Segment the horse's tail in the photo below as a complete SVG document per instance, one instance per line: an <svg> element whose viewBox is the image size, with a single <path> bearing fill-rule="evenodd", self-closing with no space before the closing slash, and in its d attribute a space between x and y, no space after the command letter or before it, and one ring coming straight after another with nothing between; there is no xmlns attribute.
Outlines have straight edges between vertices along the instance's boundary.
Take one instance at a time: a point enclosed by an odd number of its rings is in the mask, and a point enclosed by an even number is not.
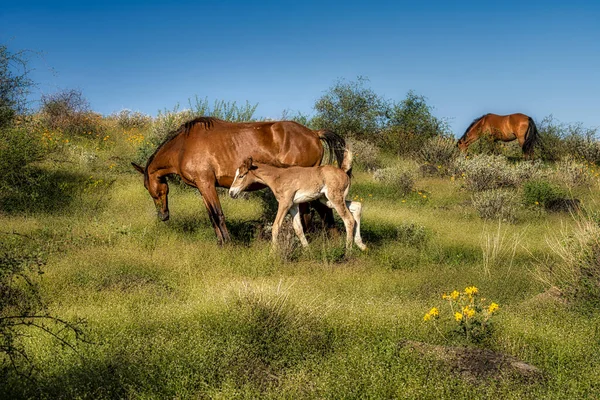
<svg viewBox="0 0 600 400"><path fill-rule="evenodd" d="M528 117L528 122L529 122L527 130L525 134L525 140L523 144L522 149L523 153L528 155L532 153L534 147L539 140L539 133L535 124L535 123L531 117Z"/></svg>
<svg viewBox="0 0 600 400"><path fill-rule="evenodd" d="M329 158L330 162L335 158L339 167L341 168L344 159L344 155L346 148L346 143L344 139L339 135L330 131L325 130L316 131L320 140L321 140L327 145L329 152Z"/></svg>
<svg viewBox="0 0 600 400"><path fill-rule="evenodd" d="M353 154L351 149L350 146L349 146L344 149L343 159L340 165L340 167L351 179L352 175L352 168Z"/></svg>

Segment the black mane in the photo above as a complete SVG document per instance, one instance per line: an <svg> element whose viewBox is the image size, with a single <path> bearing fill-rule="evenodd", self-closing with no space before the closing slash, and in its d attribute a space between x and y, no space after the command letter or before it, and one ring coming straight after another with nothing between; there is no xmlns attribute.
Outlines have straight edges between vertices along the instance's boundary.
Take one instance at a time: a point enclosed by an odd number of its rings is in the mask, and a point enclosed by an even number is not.
<svg viewBox="0 0 600 400"><path fill-rule="evenodd" d="M147 175L148 166L149 166L158 152L165 144L169 142L180 134L188 135L191 129L197 124L202 124L206 130L212 128L215 122L221 122L221 120L213 117L203 117L197 117L191 120L185 122L177 129L168 133L164 140L158 145L155 151L149 158L146 164L145 171Z"/></svg>
<svg viewBox="0 0 600 400"><path fill-rule="evenodd" d="M480 117L473 120L471 124L470 124L462 136L459 140L459 141L465 139L467 134L476 123L489 114L485 114Z"/></svg>

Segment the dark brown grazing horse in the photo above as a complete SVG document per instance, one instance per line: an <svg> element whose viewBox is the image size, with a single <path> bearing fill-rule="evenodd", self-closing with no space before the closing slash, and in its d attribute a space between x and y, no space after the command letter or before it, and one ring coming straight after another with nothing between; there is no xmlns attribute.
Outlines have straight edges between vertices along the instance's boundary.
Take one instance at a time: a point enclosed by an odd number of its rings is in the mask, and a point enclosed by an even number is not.
<svg viewBox="0 0 600 400"><path fill-rule="evenodd" d="M521 147L524 154L525 158L532 158L534 146L539 141L539 136L537 128L532 118L524 114L518 113L504 116L493 114L487 114L474 120L469 126L463 135L458 141L458 148L465 152L469 145L484 135L488 134L496 141L501 141L508 142L516 139Z"/></svg>
<svg viewBox="0 0 600 400"><path fill-rule="evenodd" d="M166 177L173 174L179 175L185 183L198 189L201 194L219 243L229 242L230 238L225 222L216 187L229 188L234 180L236 170L243 161L249 157L264 163L283 165L311 167L320 165L324 154L323 141L328 145L330 158L335 157L340 166L344 157L345 142L343 138L333 133L325 131L313 131L293 121L241 123L232 123L209 117L200 117L184 123L178 130L171 133L148 160L145 168L133 163L134 168L144 175L144 184L154 201L160 219L165 221L169 218L168 201L167 195L169 190ZM313 204L327 222L333 223L333 215L330 209ZM262 189L264 185L252 185L249 190Z"/></svg>

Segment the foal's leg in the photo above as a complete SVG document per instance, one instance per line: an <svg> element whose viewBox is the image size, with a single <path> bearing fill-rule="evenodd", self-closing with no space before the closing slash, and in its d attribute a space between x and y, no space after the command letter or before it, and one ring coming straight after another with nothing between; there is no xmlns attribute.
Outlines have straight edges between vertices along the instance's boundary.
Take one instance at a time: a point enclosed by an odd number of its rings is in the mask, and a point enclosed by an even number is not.
<svg viewBox="0 0 600 400"><path fill-rule="evenodd" d="M273 247L278 248L278 241L279 231L284 219L288 212L293 202L285 200L281 200L283 201L279 201L279 205L277 214L274 222L272 228L272 243Z"/></svg>
<svg viewBox="0 0 600 400"><path fill-rule="evenodd" d="M347 200L345 203L353 217L356 223L354 233L354 241L357 246L363 251L367 249L366 245L362 241L360 230L360 225L362 206L361 202L349 201Z"/></svg>
<svg viewBox="0 0 600 400"><path fill-rule="evenodd" d="M299 204L295 204L290 208L289 212L292 217L293 228L303 247L308 247L308 243L303 230L301 214L299 211Z"/></svg>
<svg viewBox="0 0 600 400"><path fill-rule="evenodd" d="M346 249L351 251L353 235L355 226L355 222L353 217L347 207L342 193L339 195L327 195L328 200L327 204L328 206L333 205L333 206L343 220L346 230Z"/></svg>
<svg viewBox="0 0 600 400"><path fill-rule="evenodd" d="M205 183L197 186L202 197L210 219L217 236L218 243L222 245L223 244L230 241L230 237L226 227L223 213L214 183Z"/></svg>

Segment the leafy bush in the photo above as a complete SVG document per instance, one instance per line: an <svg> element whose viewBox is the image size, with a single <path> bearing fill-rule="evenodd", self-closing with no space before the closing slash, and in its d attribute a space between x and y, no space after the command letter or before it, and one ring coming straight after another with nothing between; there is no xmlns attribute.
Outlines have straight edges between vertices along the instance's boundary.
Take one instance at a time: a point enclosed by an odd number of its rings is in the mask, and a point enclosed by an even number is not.
<svg viewBox="0 0 600 400"><path fill-rule="evenodd" d="M476 155L471 158L467 157L460 157L456 159L454 166L456 174L464 177L464 184L467 189L473 191L480 191L510 187L515 187L518 183L517 177L515 171L503 156L485 155Z"/></svg>
<svg viewBox="0 0 600 400"><path fill-rule="evenodd" d="M411 246L416 247L420 247L427 243L428 237L428 232L424 226L411 223L405 223L397 226L397 234L396 239L401 243Z"/></svg>
<svg viewBox="0 0 600 400"><path fill-rule="evenodd" d="M36 162L43 160L48 153L48 148L44 146L41 136L34 131L23 128L0 128L0 190L5 191L14 186L23 179L27 171L27 167Z"/></svg>
<svg viewBox="0 0 600 400"><path fill-rule="evenodd" d="M413 191L416 179L416 174L412 169L397 167L390 167L376 170L373 176L375 180L391 187L401 195L405 195Z"/></svg>
<svg viewBox="0 0 600 400"><path fill-rule="evenodd" d="M432 115L433 108L426 103L426 98L417 94L412 91L408 91L405 99L397 103L392 104L386 114L388 118L385 129L382 133L382 141L384 146L388 149L399 155L406 154L414 154L420 151L431 138L448 135L450 131L447 122Z"/></svg>
<svg viewBox="0 0 600 400"><path fill-rule="evenodd" d="M472 197L472 204L482 219L501 219L513 222L516 218L516 213L518 208L517 197L514 191L498 189L493 189L475 193Z"/></svg>
<svg viewBox="0 0 600 400"><path fill-rule="evenodd" d="M362 139L371 138L380 131L385 122L387 107L386 101L365 85L369 80L364 77L358 77L356 81L347 82L343 80L338 81L320 98L316 102L314 106L316 113L313 122L317 128L330 130L344 136L351 136Z"/></svg>
<svg viewBox="0 0 600 400"><path fill-rule="evenodd" d="M434 166L439 170L439 172L444 174L449 172L449 170L459 153L454 139L443 136L437 136L428 139L417 153L417 158L423 163Z"/></svg>
<svg viewBox="0 0 600 400"><path fill-rule="evenodd" d="M564 198L565 194L561 189L547 181L543 180L537 180L533 181L525 182L523 189L523 199L525 204L530 205L541 205L546 207L552 203L562 198Z"/></svg>
<svg viewBox="0 0 600 400"><path fill-rule="evenodd" d="M372 171L381 166L381 163L379 159L380 151L378 147L371 143L365 140L353 139L347 139L352 149L353 155L353 165L364 171Z"/></svg>
<svg viewBox="0 0 600 400"><path fill-rule="evenodd" d="M10 369L16 369L24 372L27 368L30 372L32 366L22 339L29 331L36 330L48 334L63 345L73 348L74 342L70 337L73 333L78 340L82 333L80 324L65 321L50 314L41 296L36 278L42 274L41 266L45 263L43 253L40 249L32 249L9 240L0 242L0 377L4 376Z"/></svg>

